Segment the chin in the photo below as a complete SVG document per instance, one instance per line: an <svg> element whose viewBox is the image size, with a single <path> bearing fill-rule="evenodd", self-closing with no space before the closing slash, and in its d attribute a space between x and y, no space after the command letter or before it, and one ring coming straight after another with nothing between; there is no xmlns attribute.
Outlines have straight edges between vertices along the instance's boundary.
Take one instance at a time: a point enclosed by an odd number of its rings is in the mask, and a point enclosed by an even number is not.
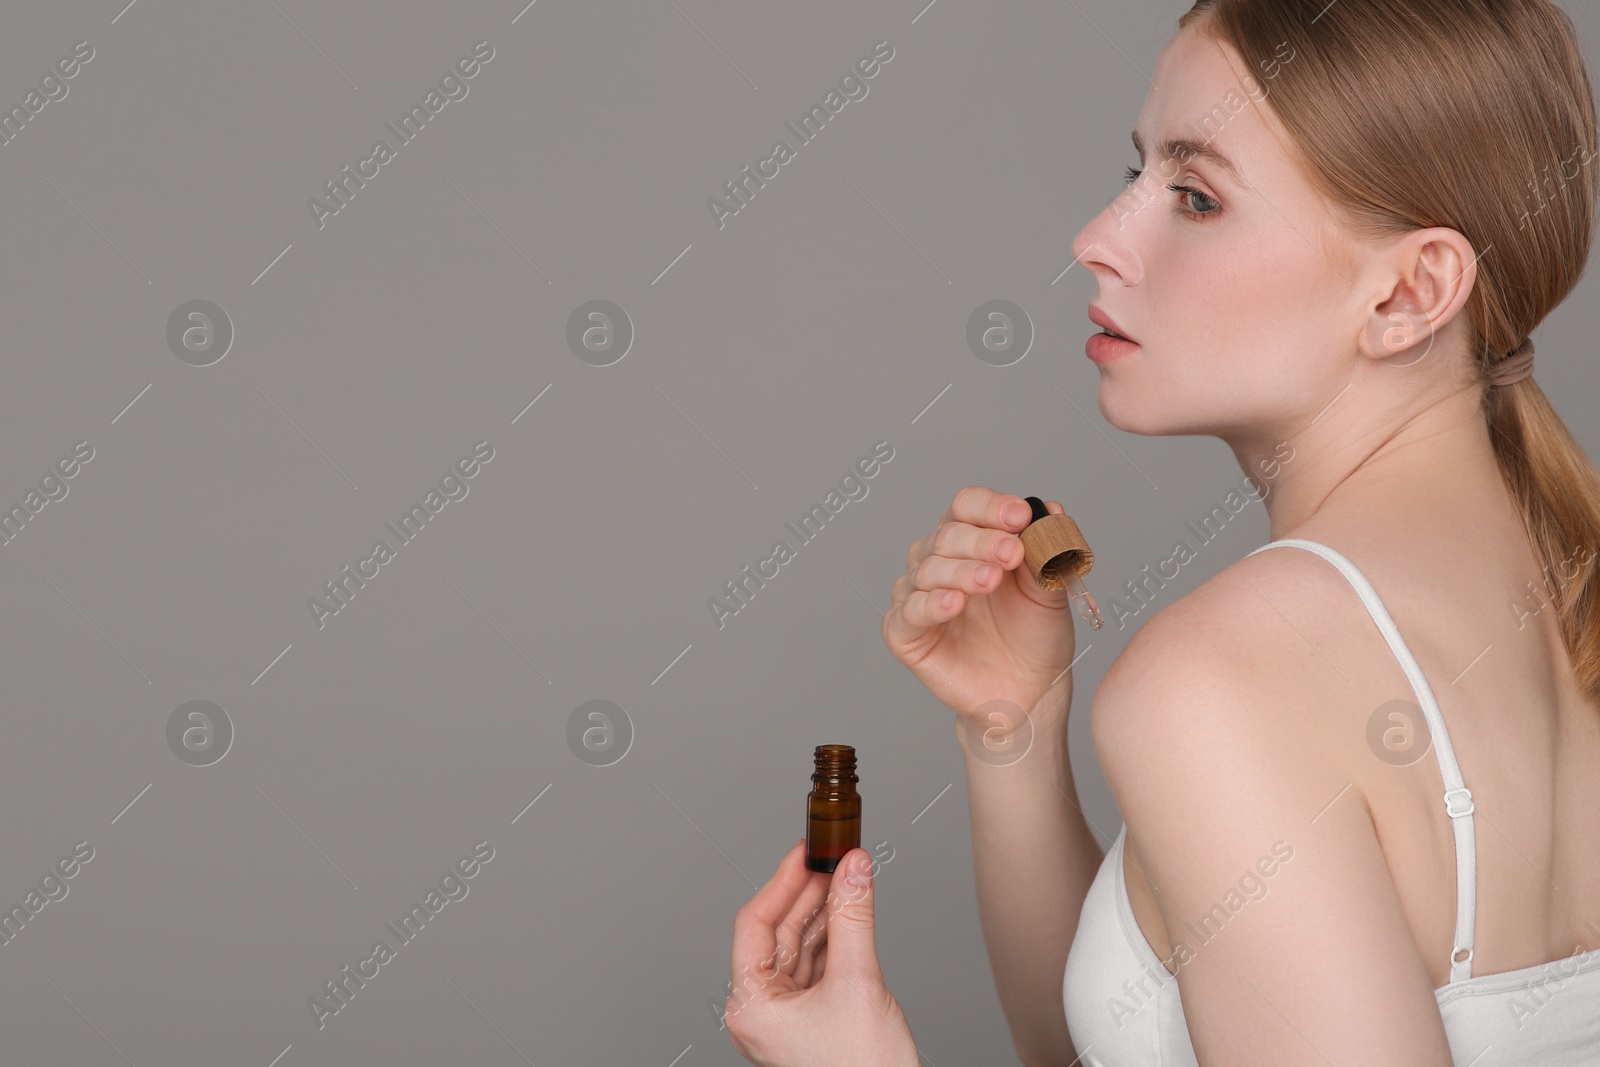
<svg viewBox="0 0 1600 1067"><path fill-rule="evenodd" d="M1190 417L1195 413L1182 406L1162 407L1163 397L1137 394L1126 388L1127 382L1118 383L1103 376L1096 396L1098 408L1102 416L1111 426L1126 433L1154 437L1213 434L1214 428L1209 421Z"/></svg>
<svg viewBox="0 0 1600 1067"><path fill-rule="evenodd" d="M1101 382L1096 395L1098 409L1105 420L1112 426L1124 432L1155 437L1164 433L1151 417L1151 412L1143 408L1136 402L1130 403L1126 393L1110 380L1108 375L1102 373Z"/></svg>

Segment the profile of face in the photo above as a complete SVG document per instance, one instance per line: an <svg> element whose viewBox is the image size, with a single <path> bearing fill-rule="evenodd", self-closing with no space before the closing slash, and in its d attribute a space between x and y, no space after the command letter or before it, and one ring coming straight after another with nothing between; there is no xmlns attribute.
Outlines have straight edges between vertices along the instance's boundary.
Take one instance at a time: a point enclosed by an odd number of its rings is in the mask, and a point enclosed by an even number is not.
<svg viewBox="0 0 1600 1067"><path fill-rule="evenodd" d="M1284 436L1303 427L1350 383L1355 364L1372 360L1372 341L1383 336L1396 308L1411 314L1416 308L1393 288L1424 244L1419 239L1381 245L1358 240L1342 227L1291 154L1289 135L1271 109L1272 80L1294 57L1290 48L1252 71L1235 50L1193 25L1179 32L1162 52L1134 132L1141 176L1075 236L1073 250L1099 283L1093 301L1138 347L1100 364L1099 410L1118 429L1148 435L1214 435L1229 440ZM1470 287L1470 266L1450 258L1472 250L1457 234L1458 241L1434 261ZM1209 157L1208 149L1226 157L1232 169Z"/></svg>

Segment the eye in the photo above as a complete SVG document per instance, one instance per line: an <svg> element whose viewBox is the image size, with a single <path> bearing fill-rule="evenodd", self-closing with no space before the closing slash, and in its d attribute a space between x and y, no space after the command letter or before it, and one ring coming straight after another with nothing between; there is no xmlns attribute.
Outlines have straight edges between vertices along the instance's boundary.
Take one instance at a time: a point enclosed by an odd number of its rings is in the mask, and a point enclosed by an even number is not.
<svg viewBox="0 0 1600 1067"><path fill-rule="evenodd" d="M1212 217L1219 213L1220 204L1206 194L1189 186L1174 183L1167 186L1168 189L1190 198L1195 207L1192 211L1180 206L1179 211L1196 220Z"/></svg>
<svg viewBox="0 0 1600 1067"><path fill-rule="evenodd" d="M1199 221L1220 214L1220 204L1208 195L1193 187L1176 184L1170 184L1165 187L1181 195L1192 198L1193 210L1179 206L1178 211L1194 220ZM1131 186L1140 179L1143 173L1142 169L1130 165L1126 170L1124 176L1125 185Z"/></svg>

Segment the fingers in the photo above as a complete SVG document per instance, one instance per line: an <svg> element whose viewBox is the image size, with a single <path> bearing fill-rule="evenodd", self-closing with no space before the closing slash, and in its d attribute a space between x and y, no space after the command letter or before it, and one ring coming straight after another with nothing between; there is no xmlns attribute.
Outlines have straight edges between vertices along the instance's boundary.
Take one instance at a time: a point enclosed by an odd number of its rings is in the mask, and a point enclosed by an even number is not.
<svg viewBox="0 0 1600 1067"><path fill-rule="evenodd" d="M883 980L875 945L875 880L872 876L873 861L867 851L857 848L848 852L833 874L830 890L842 903L829 918L828 949L832 971L853 980L861 980L880 986Z"/></svg>
<svg viewBox="0 0 1600 1067"><path fill-rule="evenodd" d="M1024 497L1014 494L1003 493L981 486L968 486L958 491L940 521L941 525L952 521L1005 530L1015 534L1031 522L1031 508Z"/></svg>
<svg viewBox="0 0 1600 1067"><path fill-rule="evenodd" d="M923 642L931 628L951 620L962 612L966 604L965 594L958 590L938 590L932 592L918 591L895 603L885 615L880 629L884 639L892 650L916 648Z"/></svg>
<svg viewBox="0 0 1600 1067"><path fill-rule="evenodd" d="M1004 578L1004 572L1020 565L1025 553L1018 537L1002 530L985 529L961 522L947 522L929 538L913 546L914 563L893 585L891 611L900 608L900 637L908 643L916 639L921 629L946 621L961 610L965 602L962 596L948 598L941 595L947 590L969 594L991 593Z"/></svg>
<svg viewBox="0 0 1600 1067"><path fill-rule="evenodd" d="M999 584L1006 570L1011 569L1021 558L1020 545L1013 554L1010 545L998 545L990 558L957 558L941 555L929 555L912 570L897 580L893 591L896 597L905 597L917 590L931 591L945 589L958 589L968 593L985 593L993 591Z"/></svg>
<svg viewBox="0 0 1600 1067"><path fill-rule="evenodd" d="M929 540L912 571L937 556L952 559L966 559L994 563L1009 569L1023 559L1023 547L1019 536L1002 530L985 528L959 522L952 522L942 525Z"/></svg>
<svg viewBox="0 0 1600 1067"><path fill-rule="evenodd" d="M847 883L842 891L834 884L842 876L839 872L848 860L848 853L833 874L813 872L814 887L808 887L805 897L813 897L820 902L801 918L806 927L800 943L798 964L791 976L800 988L810 988L820 982L824 973L828 947L830 919L851 901L860 901L863 890Z"/></svg>
<svg viewBox="0 0 1600 1067"><path fill-rule="evenodd" d="M820 983L825 974L827 953L827 947L825 939L818 948L810 962L809 973L802 979L797 975L797 982L808 987Z"/></svg>
<svg viewBox="0 0 1600 1067"><path fill-rule="evenodd" d="M770 980L782 971L785 960L780 959L777 927L792 908L809 881L809 873L804 864L804 840L788 849L773 876L736 914L734 924L732 968L734 982L737 987L745 976L753 976L760 980Z"/></svg>
<svg viewBox="0 0 1600 1067"><path fill-rule="evenodd" d="M785 971L803 988L809 984L807 980L816 951L825 943L825 901L830 879L828 874L807 870L808 880L795 903L777 929L778 955L783 962Z"/></svg>
<svg viewBox="0 0 1600 1067"><path fill-rule="evenodd" d="M907 557L907 570L911 569L925 556L935 553L947 555L981 555L991 551L987 545L975 552L970 544L975 538L984 537L994 540L1015 540L1014 536L1031 522L1031 508L1022 498L1012 494L1002 494L980 487L970 486L959 491L936 525L934 533L911 544ZM945 539L952 537L967 539L959 542L960 550L950 551L958 544Z"/></svg>
<svg viewBox="0 0 1600 1067"><path fill-rule="evenodd" d="M963 613L969 596L991 593L1005 580L1004 572L1020 566L1025 554L1018 533L1032 522L1032 509L1023 497L969 485L958 492L933 533L911 544L907 554L907 570L892 586L892 602L881 629L891 648L912 647L923 639L927 631ZM1046 510L1052 514L1065 514L1060 502L1046 502Z"/></svg>
<svg viewBox="0 0 1600 1067"><path fill-rule="evenodd" d="M1017 535L1032 522L1032 508L1020 495L999 493L982 487L969 486L959 491L940 519L933 533L913 543L907 553L907 571L913 570L925 559L934 554L955 558L991 559L1001 563L1013 563L1021 559L1021 545ZM1052 514L1065 514L1060 502L1046 502L1046 510ZM1015 560L1005 558L1014 549Z"/></svg>
<svg viewBox="0 0 1600 1067"><path fill-rule="evenodd" d="M960 594L982 594L994 591L1004 579L1003 565L979 560L956 560L940 556L930 556L911 572L896 580L892 590L891 611L899 607L902 635L946 621L961 610L966 600Z"/></svg>

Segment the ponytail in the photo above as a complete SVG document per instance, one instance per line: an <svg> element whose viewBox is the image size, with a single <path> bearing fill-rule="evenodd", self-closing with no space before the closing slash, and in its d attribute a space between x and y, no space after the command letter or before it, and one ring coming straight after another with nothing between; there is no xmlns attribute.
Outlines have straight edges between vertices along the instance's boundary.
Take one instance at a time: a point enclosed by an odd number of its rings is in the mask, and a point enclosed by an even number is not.
<svg viewBox="0 0 1600 1067"><path fill-rule="evenodd" d="M1600 701L1600 474L1532 377L1510 385L1487 387L1484 406L1492 443L1504 477L1522 507L1530 539L1543 566L1543 583L1537 589L1529 582L1531 596L1553 607L1579 686L1591 700Z"/></svg>

